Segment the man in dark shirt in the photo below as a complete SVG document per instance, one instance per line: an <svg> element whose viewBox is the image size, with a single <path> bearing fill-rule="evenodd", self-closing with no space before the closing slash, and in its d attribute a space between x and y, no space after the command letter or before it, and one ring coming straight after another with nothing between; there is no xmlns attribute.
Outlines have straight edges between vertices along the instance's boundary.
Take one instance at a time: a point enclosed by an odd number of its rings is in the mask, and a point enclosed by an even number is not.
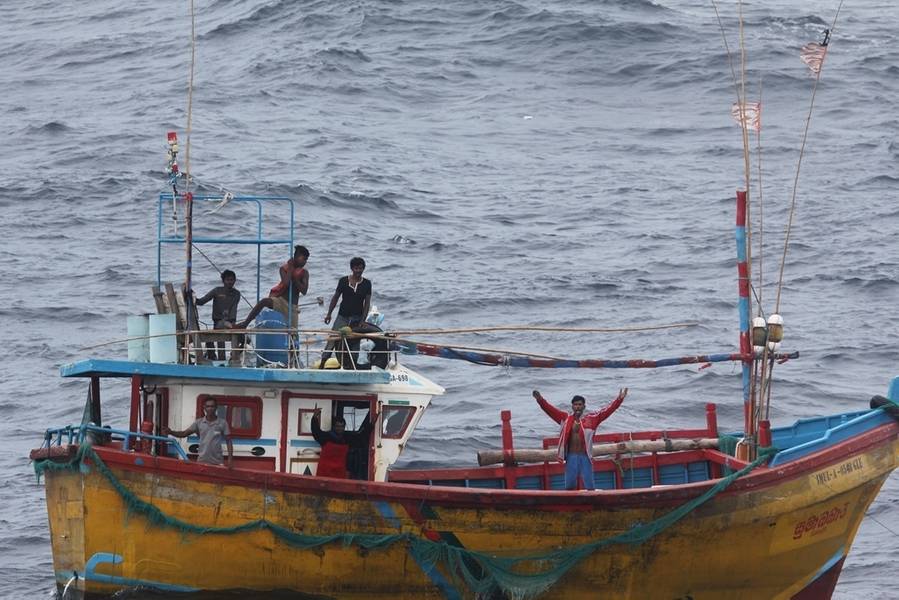
<svg viewBox="0 0 899 600"><path fill-rule="evenodd" d="M346 326L350 326L364 322L370 310L372 287L370 280L364 278L363 273L366 266L364 259L360 257L353 257L350 262L351 274L340 278L330 302L326 317L324 319L325 324L331 323L333 310L337 305L338 299L341 299L337 317L333 323L332 330L337 331ZM333 339L327 344L321 360L322 367L334 348L340 343L338 339Z"/></svg>
<svg viewBox="0 0 899 600"><path fill-rule="evenodd" d="M366 454L372 429L372 421L370 413L366 416L358 431L352 432L346 432L346 423L343 417L335 416L332 421L332 431L323 431L320 426L321 414L321 408L316 407L311 421L313 438L320 444L321 449L316 476L327 477L362 479L367 479L367 460L362 461L365 465L355 464L361 461L355 461L351 471L350 466L351 452L360 451Z"/></svg>
<svg viewBox="0 0 899 600"><path fill-rule="evenodd" d="M203 296L195 301L196 305L201 306L213 299L212 318L216 330L235 328L237 309L242 294L234 287L236 282L236 274L230 270L226 270L221 273L222 286L216 287ZM218 360L225 360L224 350L225 344L223 337L221 341L217 341L218 351ZM212 341L207 343L207 358L212 359L216 358ZM237 347L243 347L243 336L233 336L232 343L237 343Z"/></svg>

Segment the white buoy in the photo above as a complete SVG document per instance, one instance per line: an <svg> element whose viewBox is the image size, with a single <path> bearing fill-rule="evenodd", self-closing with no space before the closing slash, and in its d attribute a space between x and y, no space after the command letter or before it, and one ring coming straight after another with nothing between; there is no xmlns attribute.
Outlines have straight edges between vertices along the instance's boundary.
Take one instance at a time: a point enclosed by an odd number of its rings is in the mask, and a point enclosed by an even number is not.
<svg viewBox="0 0 899 600"><path fill-rule="evenodd" d="M752 343L756 354L762 353L768 336L767 323L763 317L754 317L752 324Z"/></svg>
<svg viewBox="0 0 899 600"><path fill-rule="evenodd" d="M783 319L779 314L773 314L769 316L767 323L768 327L768 345L769 351L775 351L779 349L784 334Z"/></svg>

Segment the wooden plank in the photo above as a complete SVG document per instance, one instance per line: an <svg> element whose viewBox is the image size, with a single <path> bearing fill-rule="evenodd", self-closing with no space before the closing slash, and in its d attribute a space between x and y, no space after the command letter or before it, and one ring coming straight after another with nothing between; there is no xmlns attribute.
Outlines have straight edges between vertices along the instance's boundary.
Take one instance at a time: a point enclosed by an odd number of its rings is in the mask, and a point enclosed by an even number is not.
<svg viewBox="0 0 899 600"><path fill-rule="evenodd" d="M166 298L165 296L159 287L154 285L151 288L154 299L155 304L158 314L166 314L170 312L166 304Z"/></svg>
<svg viewBox="0 0 899 600"><path fill-rule="evenodd" d="M669 439L653 441L646 441L638 440L605 444L594 444L592 448L592 456L635 453L675 452L707 448L718 448L719 441L716 437L706 439ZM543 450L535 449L515 449L510 451L512 463L531 463L553 461L557 459L557 451L552 449ZM482 450L477 453L479 466L503 463L504 458L508 461L510 457L504 455L504 450Z"/></svg>
<svg viewBox="0 0 899 600"><path fill-rule="evenodd" d="M185 327L184 321L181 317L177 308L177 301L173 284L167 281L164 285L166 297L168 301L169 312L175 314L176 318L176 329L179 331L183 331Z"/></svg>
<svg viewBox="0 0 899 600"><path fill-rule="evenodd" d="M195 321L191 322L188 317L186 302L183 292L179 289L175 289L175 294L178 317L183 324L183 329L186 330L191 328L195 329L197 324Z"/></svg>

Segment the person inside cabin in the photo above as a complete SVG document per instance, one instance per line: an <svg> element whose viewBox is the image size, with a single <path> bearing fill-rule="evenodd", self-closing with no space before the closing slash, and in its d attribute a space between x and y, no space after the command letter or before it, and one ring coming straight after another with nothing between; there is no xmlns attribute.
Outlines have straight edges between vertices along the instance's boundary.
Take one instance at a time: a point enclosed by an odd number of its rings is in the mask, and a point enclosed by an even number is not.
<svg viewBox="0 0 899 600"><path fill-rule="evenodd" d="M230 270L226 270L221 273L222 286L215 287L205 295L195 300L196 305L201 306L212 300L212 317L214 325L214 329L219 330L234 328L237 318L237 309L242 294L234 287L236 283L236 274ZM225 355L224 351L225 345L224 337L222 340L215 343L219 347L216 355L214 342L207 342L207 358L211 360L225 360ZM239 348L243 346L243 335L235 335L232 339L232 344Z"/></svg>
<svg viewBox="0 0 899 600"><path fill-rule="evenodd" d="M321 418L321 408L316 407L311 422L312 434L314 439L320 444L321 448L316 476L340 478L367 479L367 472L359 472L363 469L350 469L348 465L351 451L359 449L367 449L372 428L371 414L367 415L358 431L352 432L347 432L345 418L338 416L334 417L331 431L323 431L320 426Z"/></svg>
<svg viewBox="0 0 899 600"><path fill-rule="evenodd" d="M234 326L239 329L245 329L256 317L263 308L274 309L283 315L286 322L289 316L291 329L297 327L299 308L298 304L300 296L308 292L309 276L306 266L309 256L309 251L305 246L295 245L293 257L282 265L279 270L280 276L280 282L271 289L268 297L260 299L245 319Z"/></svg>
<svg viewBox="0 0 899 600"><path fill-rule="evenodd" d="M372 286L370 280L363 277L366 264L364 259L360 257L355 257L350 260L350 274L339 279L334 293L331 298L328 310L324 320L324 324L331 324L332 314L340 298L340 305L332 326L332 331L339 331L342 327L357 325L363 323L368 315L371 303ZM321 358L321 366L329 358L335 348L341 340L332 338L327 344Z"/></svg>
<svg viewBox="0 0 899 600"><path fill-rule="evenodd" d="M583 489L595 490L592 456L592 440L598 425L605 420L620 406L627 394L627 388L623 388L612 402L598 411L584 414L586 403L585 398L577 394L571 399L572 413L562 410L552 405L536 389L532 393L540 406L548 416L561 425L558 449L558 461L565 461L565 490L575 490L578 486L578 478L582 479Z"/></svg>
<svg viewBox="0 0 899 600"><path fill-rule="evenodd" d="M162 435L170 435L180 438L186 437L192 434L199 436L198 462L213 465L224 465L224 459L221 444L226 443L228 453L227 464L228 468L233 468L233 446L230 435L230 428L226 420L217 414L217 401L213 398L206 398L203 404L204 415L192 423L189 427L182 431L172 430L167 427L162 428Z"/></svg>

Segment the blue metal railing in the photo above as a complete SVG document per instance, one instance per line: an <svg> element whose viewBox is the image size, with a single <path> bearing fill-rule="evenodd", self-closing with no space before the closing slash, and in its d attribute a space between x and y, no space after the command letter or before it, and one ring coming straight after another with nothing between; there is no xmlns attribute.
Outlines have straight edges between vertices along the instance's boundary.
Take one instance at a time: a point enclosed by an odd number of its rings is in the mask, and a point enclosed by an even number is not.
<svg viewBox="0 0 899 600"><path fill-rule="evenodd" d="M162 456L173 456L169 449L174 449L176 455L182 460L187 461L188 457L176 439L138 432L101 427L91 424L85 424L77 426L70 425L60 428L46 430L42 447L61 446L64 439L68 445L84 443L85 439L89 436L95 439L102 439L108 437L110 441L121 441L123 450L130 450L133 440L147 440L166 444L167 452Z"/></svg>
<svg viewBox="0 0 899 600"><path fill-rule="evenodd" d="M287 255L291 255L294 244L295 210L294 202L291 198L276 196L233 196L228 201L239 203L254 203L257 208L256 238L225 238L196 236L192 238L193 243L248 245L257 245L256 265L256 301L261 297L261 246L266 245L273 245L284 244L288 247ZM263 238L263 206L269 203L280 203L287 202L289 209L289 237L283 238ZM169 192L159 194L157 221L157 285L162 286L162 249L164 244L184 244L186 240L183 236L163 236L164 205L175 201L174 195ZM194 194L192 199L196 202L218 202L224 199L223 195Z"/></svg>

